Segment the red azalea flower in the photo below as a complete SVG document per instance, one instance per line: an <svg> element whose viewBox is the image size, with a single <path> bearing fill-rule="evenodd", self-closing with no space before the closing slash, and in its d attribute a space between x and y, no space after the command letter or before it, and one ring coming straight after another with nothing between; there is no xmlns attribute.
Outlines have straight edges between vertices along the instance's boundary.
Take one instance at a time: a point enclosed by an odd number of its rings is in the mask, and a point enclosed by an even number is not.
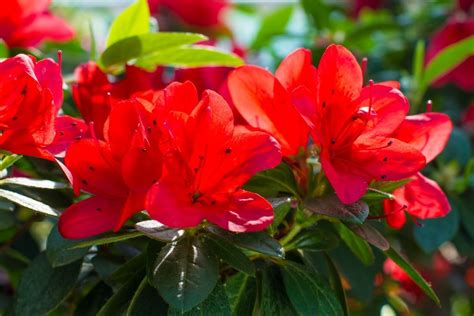
<svg viewBox="0 0 474 316"><path fill-rule="evenodd" d="M127 66L124 79L116 82L109 82L106 74L93 62L89 62L76 68L75 73L76 82L72 88L73 97L76 104L84 119L88 123L93 122L96 136L100 139L104 139L103 128L111 109L112 104L118 101L127 99L136 93L147 90L161 88L163 85L161 77L163 69L159 67L155 72L150 73L133 66Z"/></svg>
<svg viewBox="0 0 474 316"><path fill-rule="evenodd" d="M463 17L456 15L449 19L446 25L434 34L428 47L426 57L426 63L428 63L442 50L452 44L474 35L474 17ZM472 80L472 74L474 71L474 57L471 56L455 68L436 81L434 85L436 86L440 86L450 82L455 84L467 91L474 91L474 80Z"/></svg>
<svg viewBox="0 0 474 316"><path fill-rule="evenodd" d="M382 7L384 3L384 0L354 0L353 3L352 12L353 16L357 17L363 9L369 9L376 10Z"/></svg>
<svg viewBox="0 0 474 316"><path fill-rule="evenodd" d="M349 204L355 202L364 195L371 180L399 180L410 176L425 166L425 158L415 147L390 136L403 121L409 108L408 101L399 90L383 84L372 84L362 87L362 71L353 55L342 46L332 45L327 48L319 63L317 93L315 99L309 93L299 93L295 103L310 124L314 140L321 147L320 158L324 172L342 202Z"/></svg>
<svg viewBox="0 0 474 316"><path fill-rule="evenodd" d="M299 49L288 56L281 64L274 76L265 69L255 66L247 65L234 70L229 76L227 86L230 98L234 106L250 126L267 132L274 136L280 144L284 156L296 155L302 147L306 147L309 135L309 129L293 104L292 99L296 98L301 94L315 96L317 73L311 62L311 54L309 50Z"/></svg>
<svg viewBox="0 0 474 316"><path fill-rule="evenodd" d="M150 189L145 206L151 217L171 227L193 227L207 220L227 230L238 232L262 230L272 222L273 212L271 204L259 195L240 189L256 172L275 167L282 160L277 142L268 134L256 131L250 131L243 127L235 127L231 109L222 97L211 91L206 91L201 101L186 111L174 114L163 122L169 133L169 144L173 145L170 150L164 157L165 171L162 179ZM196 100L195 95L191 99Z"/></svg>
<svg viewBox="0 0 474 316"><path fill-rule="evenodd" d="M442 217L448 214L451 209L448 199L442 190L436 182L425 177L419 172L412 177L410 182L393 192L394 200L384 200L384 210L387 217L387 223L394 228L400 228L405 224L406 220L405 211L414 218L424 219ZM452 130L452 123L448 115L440 113L425 113L417 115L408 116L397 131L394 136L399 139L410 144L422 152L426 159L427 163L431 162L436 156L440 154L446 145Z"/></svg>
<svg viewBox="0 0 474 316"><path fill-rule="evenodd" d="M73 185L77 193L81 189L95 196L74 204L64 211L60 218L59 227L61 234L67 238L84 238L99 234L113 229L118 230L126 220L136 213L144 209L144 198L149 187L161 177L161 153L159 149L160 132L153 122L151 109L146 107L141 99L134 98L127 101L117 103L111 111L106 128L105 137L106 141L94 139L86 139L76 142L70 146L66 154L65 163L73 177Z"/></svg>
<svg viewBox="0 0 474 316"><path fill-rule="evenodd" d="M1 132L0 141L0 148L14 153L54 160L51 150L53 145L57 145L55 139L56 131L56 114L61 106L63 97L62 82L60 66L51 59L45 59L38 62L32 57L21 54L0 62L0 128ZM61 142L63 147L75 139L62 134ZM57 123L66 122L73 119L66 116L61 118ZM60 153L61 149L57 146L52 153ZM63 125L57 127L62 129Z"/></svg>
<svg viewBox="0 0 474 316"><path fill-rule="evenodd" d="M200 27L216 27L221 25L221 16L223 12L229 5L228 0L148 0L149 6L152 13L155 14L159 12L163 9L169 10L173 14L183 23L193 26Z"/></svg>
<svg viewBox="0 0 474 316"><path fill-rule="evenodd" d="M48 10L51 0L33 0L29 1L21 0L11 0L3 2L0 12L0 39L2 39L11 47L32 47L36 46L45 40L66 41L70 39L74 36L74 32L66 22L59 18L51 14Z"/></svg>
<svg viewBox="0 0 474 316"><path fill-rule="evenodd" d="M467 13L469 13L474 6L474 0L458 0L458 8L462 10Z"/></svg>

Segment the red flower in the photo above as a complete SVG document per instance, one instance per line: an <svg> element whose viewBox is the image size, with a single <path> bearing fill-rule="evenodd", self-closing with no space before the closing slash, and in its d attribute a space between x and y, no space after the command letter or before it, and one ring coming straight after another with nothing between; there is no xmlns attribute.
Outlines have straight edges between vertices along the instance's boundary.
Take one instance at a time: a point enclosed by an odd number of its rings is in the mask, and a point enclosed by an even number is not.
<svg viewBox="0 0 474 316"><path fill-rule="evenodd" d="M58 145L55 140L56 132L55 121L56 115L62 104L63 95L60 65L50 59L45 59L38 62L32 57L21 54L0 62L0 148L19 154L53 160L54 158L51 152L60 154L61 148L57 147L53 150L52 146ZM61 135L62 149L74 139L65 135ZM64 116L57 122L67 122L73 118Z"/></svg>
<svg viewBox="0 0 474 316"><path fill-rule="evenodd" d="M228 0L147 0L152 13L157 13L164 9L168 10L183 23L193 26L200 27L215 27L221 25L221 16L223 12L229 5Z"/></svg>
<svg viewBox="0 0 474 316"><path fill-rule="evenodd" d="M369 9L376 10L381 8L384 4L384 0L355 0L354 2L353 0L353 5L352 10L353 16L358 16L363 9Z"/></svg>
<svg viewBox="0 0 474 316"><path fill-rule="evenodd" d="M462 17L456 15L449 19L446 25L445 25L434 34L428 47L426 57L426 63L428 63L441 51L448 46L466 38L474 35L474 17ZM435 82L435 86L440 86L449 83L453 83L457 85L461 88L467 91L474 91L474 80L472 80L472 74L474 71L474 57L471 56L455 68Z"/></svg>
<svg viewBox="0 0 474 316"><path fill-rule="evenodd" d="M422 219L442 217L448 214L451 209L449 202L444 193L436 182L425 177L420 173L418 173L411 178L411 181L404 186L394 191L395 200L384 200L384 210L387 217L387 223L394 228L401 228L406 221L405 211L413 217ZM410 144L422 152L426 159L427 163L431 162L445 147L452 129L452 123L450 119L447 115L440 113L427 113L423 114L408 116L397 131L394 136L399 139Z"/></svg>
<svg viewBox="0 0 474 316"><path fill-rule="evenodd" d="M136 67L131 66L127 66L124 79L114 83L109 82L106 74L93 62L89 62L76 68L75 72L76 84L72 86L73 97L76 104L84 119L88 123L93 122L96 135L99 139L103 139L103 128L110 112L112 104L118 101L127 99L138 92L162 87L162 82L161 78L162 72L162 68L158 68L155 72L149 73Z"/></svg>
<svg viewBox="0 0 474 316"><path fill-rule="evenodd" d="M317 78L316 68L311 64L311 55L309 50L299 49L288 56L281 64L274 76L265 69L255 66L246 65L235 70L229 75L227 87L233 104L250 126L267 132L274 136L280 144L284 156L296 155L301 148L305 148L308 142L309 130L294 105L292 99L298 98L302 94L312 97L315 93Z"/></svg>
<svg viewBox="0 0 474 316"><path fill-rule="evenodd" d="M111 111L105 134L106 141L94 139L86 139L76 142L70 146L66 154L65 163L73 176L73 185L77 193L81 189L95 196L71 205L61 216L59 223L59 228L62 235L67 238L84 238L99 234L113 229L118 230L126 220L136 213L144 209L144 198L149 187L161 177L161 153L158 145L160 134L152 119L152 113L150 108L145 107L141 99L134 98L127 101L117 103Z"/></svg>
<svg viewBox="0 0 474 316"><path fill-rule="evenodd" d="M343 203L353 203L363 196L371 180L399 180L410 176L425 166L425 159L421 153L412 146L390 136L404 120L409 107L408 102L400 91L384 84L372 84L362 88L362 71L353 55L342 46L332 45L327 48L320 61L318 72L317 96L312 99L310 94L299 94L296 104L311 126L314 140L320 147L320 160L326 176Z"/></svg>
<svg viewBox="0 0 474 316"><path fill-rule="evenodd" d="M472 0L458 0L458 8L462 10L467 13L469 13L470 12L472 7L474 7L474 1Z"/></svg>
<svg viewBox="0 0 474 316"><path fill-rule="evenodd" d="M227 230L238 232L262 230L272 222L273 212L271 204L259 195L240 189L256 172L275 167L282 160L278 145L270 135L262 132L250 131L243 127L235 127L231 109L222 97L211 91L205 91L202 99L198 104L196 93L186 95L197 102L193 106L171 116L163 122L169 133L169 143L173 145L170 150L164 157L165 170L162 179L151 188L147 198L146 207L151 217L171 227L193 227L205 220L212 222ZM174 102L172 98L162 104Z"/></svg>
<svg viewBox="0 0 474 316"><path fill-rule="evenodd" d="M10 0L4 2L0 11L0 38L4 40L9 47L32 47L36 46L45 40L64 41L71 39L74 36L74 32L65 21L51 14L48 10L51 0L34 0L30 1L20 0Z"/></svg>

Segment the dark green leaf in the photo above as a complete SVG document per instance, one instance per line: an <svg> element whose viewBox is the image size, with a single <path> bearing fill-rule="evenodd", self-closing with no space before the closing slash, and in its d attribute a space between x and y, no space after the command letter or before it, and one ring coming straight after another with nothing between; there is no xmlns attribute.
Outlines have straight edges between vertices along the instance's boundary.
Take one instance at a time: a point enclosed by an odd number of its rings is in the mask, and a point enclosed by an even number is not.
<svg viewBox="0 0 474 316"><path fill-rule="evenodd" d="M52 310L62 302L73 288L80 272L81 265L81 261L77 261L71 264L56 268L54 268L50 265L44 252L38 256L24 272L17 291L15 306L15 314L25 316L33 316L42 315Z"/></svg>
<svg viewBox="0 0 474 316"><path fill-rule="evenodd" d="M374 255L370 246L367 242L354 233L342 223L334 223L334 225L339 234L341 238L346 244L353 253L366 265L371 265L374 261Z"/></svg>
<svg viewBox="0 0 474 316"><path fill-rule="evenodd" d="M365 221L369 213L369 209L366 203L362 201L359 201L352 204L348 205L343 204L335 194L331 194L320 198L316 198L310 199L305 202L305 207L309 210L314 213L336 218L340 219L344 221L361 224Z"/></svg>
<svg viewBox="0 0 474 316"><path fill-rule="evenodd" d="M339 244L339 240L337 235L333 231L319 227L311 227L299 233L289 244L285 246L285 250L288 251L294 249L298 249L312 251L322 251L331 249L335 248Z"/></svg>
<svg viewBox="0 0 474 316"><path fill-rule="evenodd" d="M127 232L119 234L120 233L108 234L102 235L102 236L95 239L93 239L86 241L81 242L71 247L70 249L84 248L88 248L92 246L96 246L124 241L126 240L143 236L142 232L133 231L131 232Z"/></svg>
<svg viewBox="0 0 474 316"><path fill-rule="evenodd" d="M146 259L145 254L141 254L136 256L130 259L123 264L116 270L107 278L106 282L111 285L115 288L117 288L125 282L131 278L139 271L146 267Z"/></svg>
<svg viewBox="0 0 474 316"><path fill-rule="evenodd" d="M158 290L163 298L173 307L182 312L186 312L206 299L215 287L218 277L218 263L214 255L205 248L199 239L188 236L165 246L157 257L155 266L153 270L153 278L152 283Z"/></svg>
<svg viewBox="0 0 474 316"><path fill-rule="evenodd" d="M348 316L349 312L346 295L342 281L342 277L339 272L334 262L331 257L327 254L325 254L326 261L329 272L329 277L330 283L336 294L343 311L344 316Z"/></svg>
<svg viewBox="0 0 474 316"><path fill-rule="evenodd" d="M282 163L276 167L272 169L266 170L256 174L245 186L245 189L259 194L266 197L275 196L280 192L284 193L288 193L295 197L298 197L297 186L293 173L290 167L286 163Z"/></svg>
<svg viewBox="0 0 474 316"><path fill-rule="evenodd" d="M0 197L1 197L22 206L47 216L54 217L58 217L59 213L57 210L43 203L26 196L17 193L9 190L0 189Z"/></svg>
<svg viewBox="0 0 474 316"><path fill-rule="evenodd" d="M238 273L227 280L225 287L228 294L231 305L232 310L234 316L245 315L252 315L255 303L257 292L257 287L255 278L249 276L243 273Z"/></svg>
<svg viewBox="0 0 474 316"><path fill-rule="evenodd" d="M225 289L223 285L218 282L216 286L208 297L200 304L189 311L184 313L182 313L177 310L171 309L167 316L177 316L181 315L186 316L202 316L206 315L231 316L231 310L228 298Z"/></svg>
<svg viewBox="0 0 474 316"><path fill-rule="evenodd" d="M222 51L216 48L209 46L196 45L194 46L186 46L164 49L142 58L136 59L135 66L137 66L149 70L154 70L159 65L188 68L191 67L216 66L227 66L231 67L243 65L243 60L235 54Z"/></svg>
<svg viewBox="0 0 474 316"><path fill-rule="evenodd" d="M75 310L74 316L96 316L100 309L113 294L112 289L103 282L101 281L90 290L79 302Z"/></svg>
<svg viewBox="0 0 474 316"><path fill-rule="evenodd" d="M461 167L465 166L468 162L472 155L472 151L471 144L469 139L463 131L463 130L457 127L454 127L450 136L448 143L442 153L438 157L438 159L444 162L449 162L453 160L457 161Z"/></svg>
<svg viewBox="0 0 474 316"><path fill-rule="evenodd" d="M386 256L393 260L401 269L405 271L408 275L423 291L427 295L440 307L440 301L436 294L433 290L431 286L407 260L402 256L392 247L390 249L384 252Z"/></svg>
<svg viewBox="0 0 474 316"><path fill-rule="evenodd" d="M8 229L9 228L15 225L16 220L15 217L12 212L8 211L0 210L0 230Z"/></svg>
<svg viewBox="0 0 474 316"><path fill-rule="evenodd" d="M117 16L111 25L106 43L106 47L109 47L118 41L128 37L148 33L150 28L149 24L150 16L148 5L146 0L137 0L123 11L119 16Z"/></svg>
<svg viewBox="0 0 474 316"><path fill-rule="evenodd" d="M57 267L65 265L75 261L81 258L86 255L89 249L88 248L68 249L80 242L80 240L76 240L66 239L61 236L58 230L57 224L52 229L48 237L47 244L46 254L49 261L53 267Z"/></svg>
<svg viewBox="0 0 474 316"><path fill-rule="evenodd" d="M284 6L272 12L263 18L261 25L256 36L251 45L251 48L258 49L266 45L271 38L285 33L286 28L289 22L293 12L293 6Z"/></svg>
<svg viewBox="0 0 474 316"><path fill-rule="evenodd" d="M355 233L360 237L374 246L384 251L388 250L390 247L390 245L383 235L379 231L369 224L367 223L361 225L353 224L349 224L348 227Z"/></svg>
<svg viewBox="0 0 474 316"><path fill-rule="evenodd" d="M206 236L205 242L209 249L215 254L234 268L240 271L248 274L255 277L255 267L252 261L238 248L231 243L224 239L214 235Z"/></svg>
<svg viewBox="0 0 474 316"><path fill-rule="evenodd" d="M343 311L340 304L331 289L320 279L315 275L310 273L303 267L297 264L290 262L281 266L281 270L286 291L294 307L300 315L343 315Z"/></svg>
<svg viewBox="0 0 474 316"><path fill-rule="evenodd" d="M126 316L164 316L168 315L168 307L161 297L156 289L149 285L147 278L144 278L140 284L133 297L128 307L127 311Z"/></svg>
<svg viewBox="0 0 474 316"><path fill-rule="evenodd" d="M135 274L130 277L125 284L122 285L119 289L106 303L100 310L96 316L122 315L125 311L126 313L129 303L132 299L143 278L144 274L144 269L138 269L140 270L135 270Z"/></svg>
<svg viewBox="0 0 474 316"><path fill-rule="evenodd" d="M282 280L279 270L274 266L269 266L264 269L262 273L261 288L261 296L259 304L256 307L258 312L255 314L263 316L287 316L298 315L296 311L294 310L290 301L284 289Z"/></svg>
<svg viewBox="0 0 474 316"><path fill-rule="evenodd" d="M100 278L104 280L106 279L116 271L120 268L120 264L116 262L111 260L104 255L98 254L91 259L91 263L93 264L95 270L100 277Z"/></svg>
<svg viewBox="0 0 474 316"><path fill-rule="evenodd" d="M271 202L274 209L274 218L273 222L271 226L272 231L275 231L277 229L279 225L287 215L291 209L291 199L289 198L272 198L268 200Z"/></svg>
<svg viewBox="0 0 474 316"><path fill-rule="evenodd" d="M212 233L217 235L225 239L238 246L248 249L270 256L282 258L284 257L284 251L280 244L274 239L266 233L264 232L244 233L236 234L228 232L216 227L209 227L208 230Z"/></svg>
<svg viewBox="0 0 474 316"><path fill-rule="evenodd" d="M451 240L457 233L460 223L460 218L458 210L454 208L447 216L433 219L419 220L421 226L414 226L414 236L415 240L422 250L427 253L430 253L434 251L445 242Z"/></svg>
<svg viewBox="0 0 474 316"><path fill-rule="evenodd" d="M161 32L159 33L152 33L144 34L128 37L118 41L106 49L102 54L100 58L100 61L103 67L108 68L114 66L123 65L130 61L140 58L145 58L148 56L161 50L174 48L195 43L206 39L206 37L200 34L188 33L173 33Z"/></svg>
<svg viewBox="0 0 474 316"><path fill-rule="evenodd" d="M136 229L141 232L145 235L153 239L165 242L169 242L174 241L178 239L184 235L184 230L174 229L168 227L155 220L149 220L145 221L139 222L135 224Z"/></svg>

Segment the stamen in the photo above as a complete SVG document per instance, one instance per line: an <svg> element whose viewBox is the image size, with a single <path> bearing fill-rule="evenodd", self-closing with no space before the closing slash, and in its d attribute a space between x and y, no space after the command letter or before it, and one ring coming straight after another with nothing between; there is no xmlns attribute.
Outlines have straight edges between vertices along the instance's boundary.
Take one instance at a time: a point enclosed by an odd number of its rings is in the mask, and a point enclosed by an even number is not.
<svg viewBox="0 0 474 316"><path fill-rule="evenodd" d="M426 104L426 112L428 113L432 111L433 104L432 106L432 100L428 100Z"/></svg>

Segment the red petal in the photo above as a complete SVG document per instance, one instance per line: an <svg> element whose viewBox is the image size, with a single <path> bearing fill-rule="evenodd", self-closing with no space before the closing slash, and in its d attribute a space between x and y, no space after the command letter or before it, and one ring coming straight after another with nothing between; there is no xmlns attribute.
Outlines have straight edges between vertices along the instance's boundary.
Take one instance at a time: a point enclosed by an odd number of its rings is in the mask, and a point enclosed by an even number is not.
<svg viewBox="0 0 474 316"><path fill-rule="evenodd" d="M269 226L273 220L273 209L270 203L259 195L254 193L240 190L230 196L228 202L222 205L216 204L213 208L209 210L207 218L209 221L216 224L224 229L235 232L253 232L262 230Z"/></svg>
<svg viewBox="0 0 474 316"><path fill-rule="evenodd" d="M407 211L413 216L422 219L442 217L448 214L451 209L450 204L445 194L436 182L430 179L425 177L419 172L414 179L405 185L404 196L405 199L408 203L408 207Z"/></svg>
<svg viewBox="0 0 474 316"><path fill-rule="evenodd" d="M409 110L409 103L405 96L398 90L379 84L368 86L363 88L358 102L363 110L367 110L370 109L375 113L368 122L368 128L361 137L368 139L377 136L387 136L393 133L400 125L404 121L405 117Z"/></svg>
<svg viewBox="0 0 474 316"><path fill-rule="evenodd" d="M123 200L106 199L99 197L93 197L74 204L65 210L60 217L59 222L59 231L64 238L75 239L87 238L93 236L112 230L117 225L119 218L121 209L123 205Z"/></svg>
<svg viewBox="0 0 474 316"><path fill-rule="evenodd" d="M309 131L301 116L291 102L290 94L283 87L273 76L273 75L264 69L254 66L243 66L234 71L229 75L228 82L228 88L234 105L240 113L251 126L267 132L273 135L281 144L284 155L292 155L297 154L300 147L306 147Z"/></svg>
<svg viewBox="0 0 474 316"><path fill-rule="evenodd" d="M136 193L138 192L130 192L128 197L120 212L120 216L118 221L114 228L114 231L118 231L122 227L125 222L135 214L144 210L144 206L146 194L142 192Z"/></svg>
<svg viewBox="0 0 474 316"><path fill-rule="evenodd" d="M44 89L49 89L53 95L54 105L57 112L62 107L63 100L63 82L62 78L60 65L53 60L48 58L40 61L35 65L35 74L39 82Z"/></svg>
<svg viewBox="0 0 474 316"><path fill-rule="evenodd" d="M427 164L423 154L412 146L397 139L392 138L378 137L364 143L357 142L354 147L350 158L354 166L354 172L363 174L370 180L385 180L387 181L400 180L411 176L420 170Z"/></svg>
<svg viewBox="0 0 474 316"><path fill-rule="evenodd" d="M400 127L395 136L397 138L408 143L423 153L428 163L433 160L436 156L440 154L446 145L453 127L452 123L448 115L440 113L425 113L407 117Z"/></svg>
<svg viewBox="0 0 474 316"><path fill-rule="evenodd" d="M276 71L275 76L286 89L291 92L298 87L302 86L309 90L314 98L316 98L317 81L317 71L312 63L311 50L301 48L296 50L288 55L282 62Z"/></svg>
<svg viewBox="0 0 474 316"><path fill-rule="evenodd" d="M57 157L64 157L66 151L71 144L75 141L85 138L88 134L88 127L82 119L74 118L66 115L56 118L55 123L55 128L56 134L53 143L47 147L47 150Z"/></svg>
<svg viewBox="0 0 474 316"><path fill-rule="evenodd" d="M120 169L118 162L114 160L110 148L105 142L92 139L87 139L76 142L71 145L66 153L65 159L65 163L74 176L74 187L80 186L85 191L98 195L112 198L119 197L123 198L128 195L128 189L121 178Z"/></svg>
<svg viewBox="0 0 474 316"><path fill-rule="evenodd" d="M387 223L390 226L395 229L401 229L406 222L406 206L408 206L408 202L405 200L404 195L405 187L397 188L393 193L395 199L391 200L386 198L383 205Z"/></svg>

